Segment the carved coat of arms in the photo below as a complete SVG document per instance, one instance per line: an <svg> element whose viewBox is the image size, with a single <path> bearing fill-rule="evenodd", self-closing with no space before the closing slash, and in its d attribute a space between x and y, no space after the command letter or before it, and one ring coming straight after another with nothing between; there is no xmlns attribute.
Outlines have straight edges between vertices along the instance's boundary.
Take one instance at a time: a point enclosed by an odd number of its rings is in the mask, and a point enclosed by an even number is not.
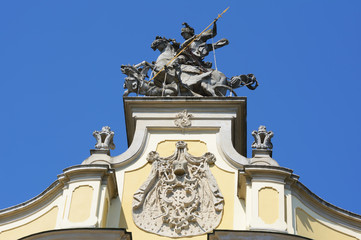
<svg viewBox="0 0 361 240"><path fill-rule="evenodd" d="M211 231L219 225L223 214L224 200L216 182L208 166L214 164L215 158L213 154L208 152L200 157L195 157L187 153L187 143L180 141L176 143L176 150L174 154L165 158L160 157L158 153L154 151L149 153L147 160L152 164L152 169L150 174L147 179L134 195L133 202L133 219L136 225L143 230L164 236L173 237L183 237L203 234Z"/></svg>

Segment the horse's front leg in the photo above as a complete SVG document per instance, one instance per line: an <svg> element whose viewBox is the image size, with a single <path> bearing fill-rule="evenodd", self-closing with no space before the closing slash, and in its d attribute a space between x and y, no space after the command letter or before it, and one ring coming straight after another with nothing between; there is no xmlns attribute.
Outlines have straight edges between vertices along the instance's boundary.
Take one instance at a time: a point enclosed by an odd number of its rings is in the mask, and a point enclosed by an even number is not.
<svg viewBox="0 0 361 240"><path fill-rule="evenodd" d="M126 90L125 92L124 90L123 96L128 96L130 92L128 91L130 90Z"/></svg>
<svg viewBox="0 0 361 240"><path fill-rule="evenodd" d="M201 86L205 93L208 93L209 96L217 96L217 93L216 95L214 87L207 82L206 81L202 81L201 84Z"/></svg>
<svg viewBox="0 0 361 240"><path fill-rule="evenodd" d="M142 62L135 65L134 66L135 68L139 68L141 66L147 66L151 68L152 70L154 67L154 65L146 61L142 61Z"/></svg>

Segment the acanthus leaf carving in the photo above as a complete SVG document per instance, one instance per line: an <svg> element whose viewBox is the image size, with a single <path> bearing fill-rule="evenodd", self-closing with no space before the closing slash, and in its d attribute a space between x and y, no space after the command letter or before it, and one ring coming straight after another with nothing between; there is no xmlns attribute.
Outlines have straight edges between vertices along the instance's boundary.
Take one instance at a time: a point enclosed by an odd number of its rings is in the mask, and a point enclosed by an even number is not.
<svg viewBox="0 0 361 240"><path fill-rule="evenodd" d="M252 136L254 137L254 141L252 144L252 148L259 149L272 149L273 147L273 143L272 145L271 138L273 137L274 133L271 131L267 131L265 126L261 125L257 132L256 130L252 131Z"/></svg>
<svg viewBox="0 0 361 240"><path fill-rule="evenodd" d="M115 145L113 142L114 132L112 131L111 130L109 126L104 126L101 131L95 131L94 130L93 135L96 139L97 143L95 144L95 148L99 150L107 150L111 149L113 150L115 149Z"/></svg>
<svg viewBox="0 0 361 240"><path fill-rule="evenodd" d="M183 110L183 111L178 113L176 116L178 119L177 118L174 122L177 127L184 128L189 127L191 126L191 122L190 118L194 116L186 111L188 110Z"/></svg>

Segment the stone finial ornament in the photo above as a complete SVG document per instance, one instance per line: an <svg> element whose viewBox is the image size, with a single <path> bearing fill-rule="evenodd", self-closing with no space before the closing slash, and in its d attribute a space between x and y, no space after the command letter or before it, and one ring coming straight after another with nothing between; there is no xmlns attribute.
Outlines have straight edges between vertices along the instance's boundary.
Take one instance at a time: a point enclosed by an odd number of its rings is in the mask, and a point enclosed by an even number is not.
<svg viewBox="0 0 361 240"><path fill-rule="evenodd" d="M221 220L224 206L224 199L214 178L209 168L215 162L215 158L213 154L208 152L200 157L194 157L187 152L187 144L181 140L176 143L176 150L174 154L168 157L160 157L158 153L153 151L148 154L147 160L152 166L151 172L147 179L133 196L133 219L135 224L143 230L163 236L172 237L183 237L199 235L212 231L218 226Z"/></svg>
<svg viewBox="0 0 361 240"><path fill-rule="evenodd" d="M97 142L95 145L96 150L107 150L111 149L113 150L115 149L115 145L113 142L114 132L112 131L111 130L109 126L104 126L101 131L95 131L93 132L93 136L96 138Z"/></svg>
<svg viewBox="0 0 361 240"><path fill-rule="evenodd" d="M271 138L273 137L274 133L271 131L267 131L265 126L261 125L258 130L259 131L253 131L252 134L255 140L254 141L252 145L252 157L250 160L250 164L253 165L264 165L275 166L279 166L277 162L273 159L272 158L272 151L273 145L271 142Z"/></svg>
<svg viewBox="0 0 361 240"><path fill-rule="evenodd" d="M257 132L256 130L252 131L252 135L254 138L255 139L253 143L252 144L252 148L259 149L271 149L273 148L273 144L271 142L271 138L273 137L274 133L271 131L267 132L266 127L262 125L261 125Z"/></svg>
<svg viewBox="0 0 361 240"><path fill-rule="evenodd" d="M184 128L189 127L191 126L191 122L190 118L194 116L191 114L186 110L186 109L181 112L180 112L175 116L179 119L176 119L174 122L177 127Z"/></svg>

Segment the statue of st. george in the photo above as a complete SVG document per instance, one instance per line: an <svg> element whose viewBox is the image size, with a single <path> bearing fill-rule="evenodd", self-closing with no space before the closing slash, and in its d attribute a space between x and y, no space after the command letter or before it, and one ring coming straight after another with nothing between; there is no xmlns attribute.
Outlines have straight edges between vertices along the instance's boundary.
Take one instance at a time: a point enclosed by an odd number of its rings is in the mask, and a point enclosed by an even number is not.
<svg viewBox="0 0 361 240"><path fill-rule="evenodd" d="M183 55L182 55L177 59L183 58L185 62L189 61L192 64L208 68L212 67L212 62L204 62L203 60L209 53L209 52L229 44L228 40L224 38L216 42L217 43L207 44L208 40L215 37L217 34L217 27L216 20L213 24L213 28L206 31L202 33L198 36L194 34L194 29L186 23L182 23L185 27L181 29L181 35L186 40L182 43L181 48L182 49L186 48Z"/></svg>
<svg viewBox="0 0 361 240"><path fill-rule="evenodd" d="M233 89L246 86L253 91L259 84L253 74L241 75L235 76L229 79L221 72L216 69L212 69L212 63L208 62L204 62L204 58L212 51L221 47L228 45L229 41L224 38L214 43L210 44L206 42L217 35L217 30L216 19L213 23L213 28L196 35L194 33L194 29L184 22L181 34L185 40L182 44L178 43L175 39L169 39L157 36L150 46L154 51L158 50L160 54L155 62L150 63L145 61L132 66L128 65L122 65L121 70L126 76L124 86L127 89L124 95L134 92L138 94L149 96L226 96L228 90L236 95ZM154 75L153 79L147 80L149 69Z"/></svg>

